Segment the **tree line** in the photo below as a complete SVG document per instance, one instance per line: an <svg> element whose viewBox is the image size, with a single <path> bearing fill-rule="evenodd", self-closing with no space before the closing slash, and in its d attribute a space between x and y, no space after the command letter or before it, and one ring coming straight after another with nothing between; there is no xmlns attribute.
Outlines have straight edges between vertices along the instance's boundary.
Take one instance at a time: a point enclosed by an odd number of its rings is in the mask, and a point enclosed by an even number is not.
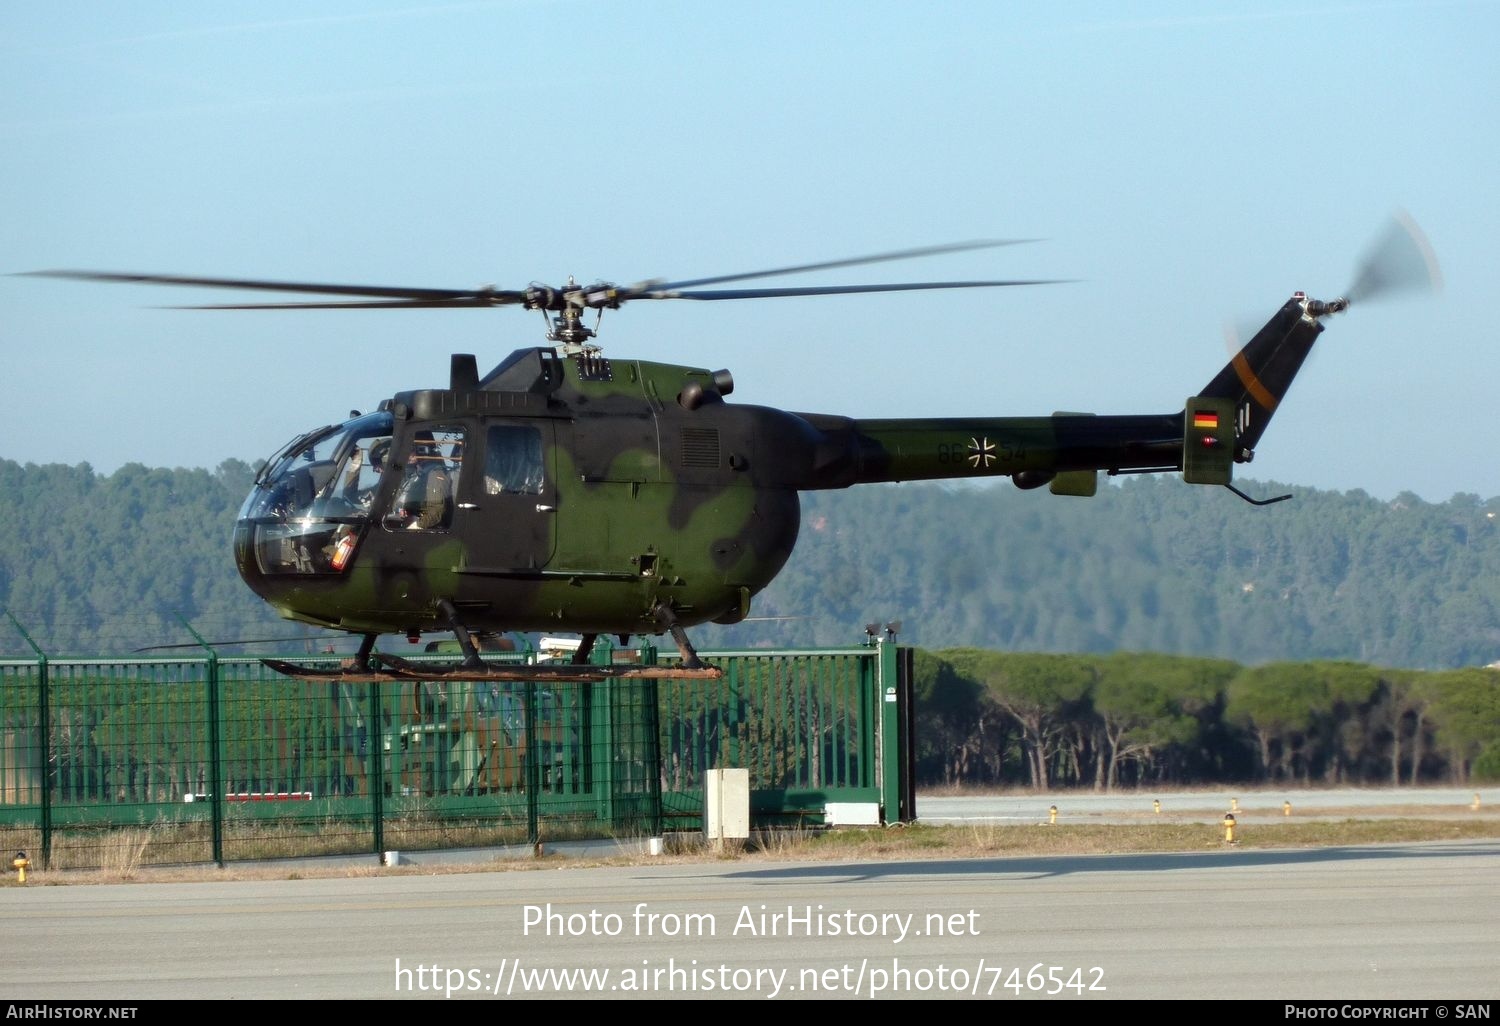
<svg viewBox="0 0 1500 1026"><path fill-rule="evenodd" d="M969 648L915 653L917 774L921 784L1023 785L1033 789L1090 788L1094 790L1243 781L1291 785L1408 785L1500 779L1500 670L1489 668L1431 671L1396 670L1343 661L1275 662L1246 667L1227 660L1122 652L1096 656L1000 652Z"/></svg>
<svg viewBox="0 0 1500 1026"><path fill-rule="evenodd" d="M195 641L184 622L213 639L296 635L237 576L232 551L232 535L237 509L251 488L253 469L241 460L224 461L215 471L126 465L111 475L99 475L91 466L39 465L0 460L0 488L15 515L0 522L0 604L48 656L125 656L147 647ZM0 653L25 656L31 650L6 619L0 619Z"/></svg>

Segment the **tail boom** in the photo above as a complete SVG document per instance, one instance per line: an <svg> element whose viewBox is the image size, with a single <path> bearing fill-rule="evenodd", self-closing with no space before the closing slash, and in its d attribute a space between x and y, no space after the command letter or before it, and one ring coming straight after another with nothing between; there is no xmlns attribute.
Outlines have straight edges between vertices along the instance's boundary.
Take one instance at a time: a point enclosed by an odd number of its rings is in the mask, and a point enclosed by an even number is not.
<svg viewBox="0 0 1500 1026"><path fill-rule="evenodd" d="M853 484L1008 476L1023 489L1050 483L1054 493L1092 495L1094 475L1182 471L1188 483L1229 485L1233 463L1246 463L1323 328L1319 318L1346 308L1345 300L1321 302L1296 292L1185 408L1166 414L1129 415L1055 414L1049 417L857 419L815 414L796 414L808 458L801 471L782 483L801 489L843 488Z"/></svg>

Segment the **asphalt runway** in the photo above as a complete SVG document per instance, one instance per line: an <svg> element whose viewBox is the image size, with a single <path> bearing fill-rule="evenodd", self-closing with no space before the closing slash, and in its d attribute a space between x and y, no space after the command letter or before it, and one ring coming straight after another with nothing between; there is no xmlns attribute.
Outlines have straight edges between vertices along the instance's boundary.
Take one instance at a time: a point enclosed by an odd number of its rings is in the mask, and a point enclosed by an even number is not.
<svg viewBox="0 0 1500 1026"><path fill-rule="evenodd" d="M1145 999L1494 1002L1500 995L1500 840L1312 850L1221 850L1186 854L837 863L720 861L603 868L545 866L471 874L358 876L341 878L0 888L6 955L0 962L0 1004L43 999L121 1004L156 999L404 999L424 1001L622 998L752 1000L938 998L974 1001Z"/></svg>

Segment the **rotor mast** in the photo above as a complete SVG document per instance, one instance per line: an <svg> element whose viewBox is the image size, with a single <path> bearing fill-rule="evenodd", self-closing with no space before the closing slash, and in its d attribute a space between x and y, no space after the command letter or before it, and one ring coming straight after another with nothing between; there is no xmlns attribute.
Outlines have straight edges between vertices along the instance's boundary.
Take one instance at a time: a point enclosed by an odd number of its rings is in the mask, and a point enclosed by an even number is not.
<svg viewBox="0 0 1500 1026"><path fill-rule="evenodd" d="M589 340L597 337L597 328L605 308L618 309L622 293L614 284L600 283L589 286L579 286L572 275L564 287L556 288L535 283L525 291L524 307L543 311L546 324L546 339L557 347L564 356L597 356L602 348ZM597 310L595 325L592 329L583 323L585 310ZM556 315L547 319L548 312Z"/></svg>

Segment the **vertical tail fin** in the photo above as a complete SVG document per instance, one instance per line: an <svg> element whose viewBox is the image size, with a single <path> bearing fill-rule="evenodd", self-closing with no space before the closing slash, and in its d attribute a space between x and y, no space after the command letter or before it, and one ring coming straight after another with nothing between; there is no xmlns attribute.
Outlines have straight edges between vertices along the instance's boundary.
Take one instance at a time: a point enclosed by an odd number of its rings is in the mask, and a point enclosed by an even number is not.
<svg viewBox="0 0 1500 1026"><path fill-rule="evenodd" d="M1270 420L1323 329L1318 317L1344 309L1344 300L1325 302L1310 300L1301 292L1295 294L1281 308L1204 388L1200 396L1233 401L1235 410L1235 462L1248 462Z"/></svg>

